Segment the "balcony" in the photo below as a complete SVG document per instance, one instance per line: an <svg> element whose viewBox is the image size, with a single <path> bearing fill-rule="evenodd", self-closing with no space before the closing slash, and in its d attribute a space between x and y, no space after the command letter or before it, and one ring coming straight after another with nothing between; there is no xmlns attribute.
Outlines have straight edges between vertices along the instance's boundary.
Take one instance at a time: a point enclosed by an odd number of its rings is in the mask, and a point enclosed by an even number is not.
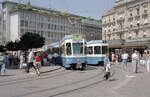
<svg viewBox="0 0 150 97"><path fill-rule="evenodd" d="M142 16L143 18L148 17L148 13L143 13Z"/></svg>
<svg viewBox="0 0 150 97"><path fill-rule="evenodd" d="M128 21L133 21L133 16L130 16L128 19Z"/></svg>
<svg viewBox="0 0 150 97"><path fill-rule="evenodd" d="M118 19L117 18L117 22L124 22L125 20L125 18L121 17Z"/></svg>
<svg viewBox="0 0 150 97"><path fill-rule="evenodd" d="M135 19L138 20L140 19L140 15L138 13L136 16L135 14Z"/></svg>

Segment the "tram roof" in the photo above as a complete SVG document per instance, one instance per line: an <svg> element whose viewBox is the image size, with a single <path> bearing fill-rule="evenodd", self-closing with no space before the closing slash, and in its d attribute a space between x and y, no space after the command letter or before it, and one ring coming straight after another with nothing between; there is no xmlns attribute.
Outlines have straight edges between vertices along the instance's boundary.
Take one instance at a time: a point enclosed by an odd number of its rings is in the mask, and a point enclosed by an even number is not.
<svg viewBox="0 0 150 97"><path fill-rule="evenodd" d="M52 43L47 46L49 47L59 47L59 42L54 42L56 43Z"/></svg>
<svg viewBox="0 0 150 97"><path fill-rule="evenodd" d="M105 42L107 41L101 40L90 40L92 41L88 41L87 44L88 45L99 45L97 44L105 45L103 44L107 45L109 44Z"/></svg>

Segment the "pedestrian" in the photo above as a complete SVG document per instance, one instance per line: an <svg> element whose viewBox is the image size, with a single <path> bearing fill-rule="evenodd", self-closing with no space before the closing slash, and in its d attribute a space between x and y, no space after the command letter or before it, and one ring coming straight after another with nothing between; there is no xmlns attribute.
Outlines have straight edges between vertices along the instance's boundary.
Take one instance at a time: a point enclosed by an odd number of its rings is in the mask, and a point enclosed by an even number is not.
<svg viewBox="0 0 150 97"><path fill-rule="evenodd" d="M111 61L114 62L115 62L115 56L114 52L112 52L111 57Z"/></svg>
<svg viewBox="0 0 150 97"><path fill-rule="evenodd" d="M47 56L48 56L46 52L44 52L44 65L47 65Z"/></svg>
<svg viewBox="0 0 150 97"><path fill-rule="evenodd" d="M19 69L22 69L23 67L24 62L25 64L25 56L24 52L22 52L19 58L20 60Z"/></svg>
<svg viewBox="0 0 150 97"><path fill-rule="evenodd" d="M138 65L139 59L138 51L136 49L132 55L132 60L133 72L136 73L137 73L138 69Z"/></svg>
<svg viewBox="0 0 150 97"><path fill-rule="evenodd" d="M57 64L57 60L58 54L55 52L53 55L53 60L55 67Z"/></svg>
<svg viewBox="0 0 150 97"><path fill-rule="evenodd" d="M12 60L12 64L14 65L12 65L14 69L17 69L19 64L19 59L16 52L14 52L13 59Z"/></svg>
<svg viewBox="0 0 150 97"><path fill-rule="evenodd" d="M50 66L52 62L52 54L50 52L48 55L48 62Z"/></svg>
<svg viewBox="0 0 150 97"><path fill-rule="evenodd" d="M129 55L128 55L126 51L124 51L122 55L122 59L123 69L127 70L127 63Z"/></svg>
<svg viewBox="0 0 150 97"><path fill-rule="evenodd" d="M109 53L107 53L105 58L104 59L104 68L105 72L104 79L107 80L108 80L108 79L110 76L110 71L111 67L109 57Z"/></svg>
<svg viewBox="0 0 150 97"><path fill-rule="evenodd" d="M0 76L3 76L5 72L5 56L1 54L3 53L0 53L0 54Z"/></svg>
<svg viewBox="0 0 150 97"><path fill-rule="evenodd" d="M34 64L37 75L40 76L40 68L42 60L41 58L41 54L38 52L37 51L35 58L35 64Z"/></svg>
<svg viewBox="0 0 150 97"><path fill-rule="evenodd" d="M11 50L8 55L9 61L9 67L13 66L12 65L12 61L13 57Z"/></svg>
<svg viewBox="0 0 150 97"><path fill-rule="evenodd" d="M119 56L118 52L117 51L115 54L116 59L115 57L116 64L117 62L118 64Z"/></svg>
<svg viewBox="0 0 150 97"><path fill-rule="evenodd" d="M33 65L34 59L34 54L32 50L33 49L29 49L28 60L27 68L25 69L27 69L26 72L29 73L30 71L31 66L32 67L36 70L35 66Z"/></svg>
<svg viewBox="0 0 150 97"><path fill-rule="evenodd" d="M150 73L150 55L149 51L147 51L146 62L146 70L149 75Z"/></svg>

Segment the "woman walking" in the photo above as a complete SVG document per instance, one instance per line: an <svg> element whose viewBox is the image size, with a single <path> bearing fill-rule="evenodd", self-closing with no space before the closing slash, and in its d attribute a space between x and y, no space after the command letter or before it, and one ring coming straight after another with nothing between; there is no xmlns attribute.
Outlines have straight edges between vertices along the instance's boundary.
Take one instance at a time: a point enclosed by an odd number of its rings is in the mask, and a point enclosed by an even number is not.
<svg viewBox="0 0 150 97"><path fill-rule="evenodd" d="M25 57L24 52L22 52L19 59L20 59L20 62L19 69L22 69L23 67L23 63L25 63Z"/></svg>
<svg viewBox="0 0 150 97"><path fill-rule="evenodd" d="M38 52L37 51L35 58L35 65L34 63L36 72L38 75L39 77L40 74L40 68L42 60L41 58L41 54Z"/></svg>
<svg viewBox="0 0 150 97"><path fill-rule="evenodd" d="M149 75L150 73L150 55L148 51L147 50L146 62L146 70Z"/></svg>
<svg viewBox="0 0 150 97"><path fill-rule="evenodd" d="M132 55L132 60L133 72L136 73L137 73L138 68L139 58L138 51L136 49Z"/></svg>
<svg viewBox="0 0 150 97"><path fill-rule="evenodd" d="M2 55L2 53L0 53L0 68L1 66L0 71L0 75L4 75L5 69L5 56Z"/></svg>

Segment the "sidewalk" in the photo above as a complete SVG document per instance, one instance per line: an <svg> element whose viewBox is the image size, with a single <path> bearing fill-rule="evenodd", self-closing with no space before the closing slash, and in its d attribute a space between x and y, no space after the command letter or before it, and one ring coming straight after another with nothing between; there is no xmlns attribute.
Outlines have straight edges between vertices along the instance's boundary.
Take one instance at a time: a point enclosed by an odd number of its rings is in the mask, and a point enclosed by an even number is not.
<svg viewBox="0 0 150 97"><path fill-rule="evenodd" d="M150 92L150 74L149 76L146 72L146 70L143 65L138 65L138 73L133 73L132 70L132 63L128 63L127 71L126 69L125 71L122 67L122 64L120 63L113 65L119 68L117 69L121 69L124 72L126 76L125 75L125 80L123 81L128 82L126 84L117 89L117 91L120 95L124 95L120 97L149 97L150 93L149 90ZM123 83L125 82L121 82Z"/></svg>

